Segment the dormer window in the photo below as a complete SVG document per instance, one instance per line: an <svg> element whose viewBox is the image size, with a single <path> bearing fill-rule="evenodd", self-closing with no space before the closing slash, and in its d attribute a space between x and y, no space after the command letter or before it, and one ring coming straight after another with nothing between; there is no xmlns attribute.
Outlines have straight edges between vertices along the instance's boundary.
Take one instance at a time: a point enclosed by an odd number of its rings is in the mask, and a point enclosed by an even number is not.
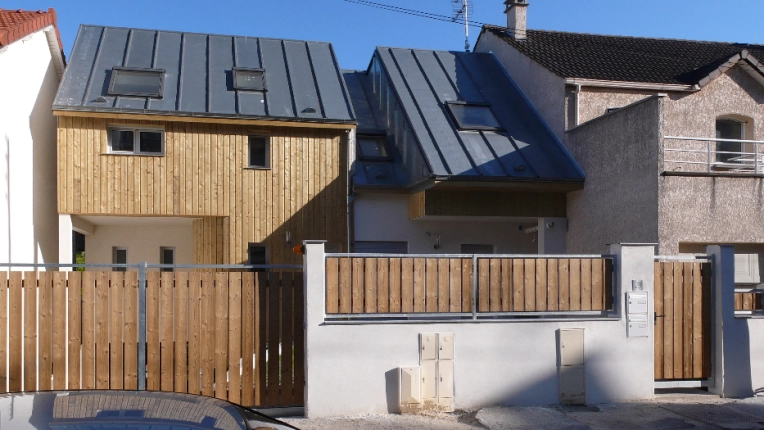
<svg viewBox="0 0 764 430"><path fill-rule="evenodd" d="M233 75L234 87L236 90L255 91L266 91L265 70L261 69L233 68Z"/></svg>
<svg viewBox="0 0 764 430"><path fill-rule="evenodd" d="M501 130L502 128L492 111L490 105L474 103L447 103L446 105L459 130Z"/></svg>
<svg viewBox="0 0 764 430"><path fill-rule="evenodd" d="M162 98L163 86L164 70L160 69L148 69L117 67L113 67L108 92L110 95L135 96Z"/></svg>
<svg viewBox="0 0 764 430"><path fill-rule="evenodd" d="M357 139L357 146L359 159L367 161L388 161L393 159L392 154L388 147L386 137L382 135L359 135Z"/></svg>

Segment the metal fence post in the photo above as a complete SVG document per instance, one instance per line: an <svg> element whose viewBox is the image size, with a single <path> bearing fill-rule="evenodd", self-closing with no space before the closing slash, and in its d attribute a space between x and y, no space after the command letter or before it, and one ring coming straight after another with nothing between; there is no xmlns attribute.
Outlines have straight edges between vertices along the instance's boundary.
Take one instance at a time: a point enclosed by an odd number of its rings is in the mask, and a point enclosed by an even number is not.
<svg viewBox="0 0 764 430"><path fill-rule="evenodd" d="M138 297L138 365L137 373L138 377L138 390L146 390L146 379L147 375L146 370L146 286L146 280L147 262L143 261L139 265L138 282L139 286Z"/></svg>
<svg viewBox="0 0 764 430"><path fill-rule="evenodd" d="M478 287L477 289L478 277L478 257L474 254L473 259L472 293L472 312L473 314L472 319L477 321L477 295Z"/></svg>

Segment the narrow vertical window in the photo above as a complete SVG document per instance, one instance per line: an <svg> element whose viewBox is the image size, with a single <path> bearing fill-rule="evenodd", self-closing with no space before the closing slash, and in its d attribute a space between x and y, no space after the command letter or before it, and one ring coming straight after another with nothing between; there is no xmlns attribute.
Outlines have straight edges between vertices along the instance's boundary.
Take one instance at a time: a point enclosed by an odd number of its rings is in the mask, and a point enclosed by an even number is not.
<svg viewBox="0 0 764 430"><path fill-rule="evenodd" d="M731 119L718 119L716 122L716 139L724 139L716 142L716 162L741 162L743 148L742 142L728 141L731 140L740 140L744 139L744 126L743 122Z"/></svg>
<svg viewBox="0 0 764 430"><path fill-rule="evenodd" d="M112 247L112 264L127 264L127 249L123 247ZM112 271L121 272L125 272L127 268L123 267L114 267Z"/></svg>
<svg viewBox="0 0 764 430"><path fill-rule="evenodd" d="M265 136L249 136L249 167L260 168L269 168L269 139Z"/></svg>
<svg viewBox="0 0 764 430"><path fill-rule="evenodd" d="M175 248L169 247L160 247L160 264L175 264L175 260L174 256L175 252ZM161 271L164 272L172 272L174 268L162 268Z"/></svg>

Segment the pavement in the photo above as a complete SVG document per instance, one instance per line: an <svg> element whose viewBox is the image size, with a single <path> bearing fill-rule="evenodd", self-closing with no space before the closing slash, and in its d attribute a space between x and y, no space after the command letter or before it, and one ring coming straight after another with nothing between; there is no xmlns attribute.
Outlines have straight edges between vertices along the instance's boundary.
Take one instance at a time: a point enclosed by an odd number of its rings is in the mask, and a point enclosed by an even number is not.
<svg viewBox="0 0 764 430"><path fill-rule="evenodd" d="M303 430L324 429L357 429L382 430L415 429L460 430L489 429L493 430L558 429L582 430L587 429L618 429L633 430L652 429L663 430L686 429L716 429L733 430L764 429L764 396L745 399L726 399L698 390L682 390L673 392L656 394L655 400L642 402L588 405L584 406L562 406L558 405L530 407L516 406L499 406L470 411L460 410L453 413L433 413L418 415L369 415L313 419L299 418L281 418L287 422Z"/></svg>

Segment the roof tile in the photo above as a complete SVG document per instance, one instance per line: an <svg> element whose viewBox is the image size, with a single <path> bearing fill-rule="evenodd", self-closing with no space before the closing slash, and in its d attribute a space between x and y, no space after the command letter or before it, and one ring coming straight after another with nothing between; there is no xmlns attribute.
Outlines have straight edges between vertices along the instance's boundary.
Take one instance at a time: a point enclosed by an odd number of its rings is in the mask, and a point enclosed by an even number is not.
<svg viewBox="0 0 764 430"><path fill-rule="evenodd" d="M55 26L59 45L63 50L63 45L56 24L56 13L54 9L50 8L46 11L39 10L35 11L26 11L21 9L13 10L5 10L0 7L0 47L8 45L50 25Z"/></svg>

